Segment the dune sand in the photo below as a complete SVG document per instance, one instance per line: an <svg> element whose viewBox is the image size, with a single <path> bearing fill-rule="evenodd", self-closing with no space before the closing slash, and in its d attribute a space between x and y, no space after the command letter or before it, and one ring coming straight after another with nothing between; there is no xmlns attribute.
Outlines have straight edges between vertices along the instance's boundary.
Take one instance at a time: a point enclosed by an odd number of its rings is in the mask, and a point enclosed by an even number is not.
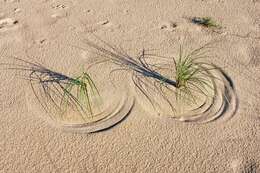
<svg viewBox="0 0 260 173"><path fill-rule="evenodd" d="M214 49L210 53L209 61L223 68L233 81L239 104L235 115L229 119L222 117L209 123L183 122L157 115L144 107L141 100L136 99L136 103L127 118L119 124L107 130L91 134L66 131L53 127L41 116L45 113L33 107L28 96L28 82L17 78L15 72L1 69L0 78L0 172L6 173L23 172L116 172L153 172L200 173L204 172L225 173L260 172L260 91L259 87L260 69L260 1L256 0L148 0L84 0L40 0L36 1L28 0L0 0L0 56L1 62L6 62L13 56L32 61L39 62L50 68L68 74L72 74L90 63L91 58L99 58L85 50L84 40L91 32L110 43L121 47L131 55L135 55L143 49L153 49L155 53L166 56L177 55L179 44L184 44L186 48L195 48L209 42L214 42ZM188 19L195 16L210 16L223 27L215 31L192 24ZM96 68L95 75L106 75L102 68ZM117 73L116 78L125 79L123 73Z"/></svg>

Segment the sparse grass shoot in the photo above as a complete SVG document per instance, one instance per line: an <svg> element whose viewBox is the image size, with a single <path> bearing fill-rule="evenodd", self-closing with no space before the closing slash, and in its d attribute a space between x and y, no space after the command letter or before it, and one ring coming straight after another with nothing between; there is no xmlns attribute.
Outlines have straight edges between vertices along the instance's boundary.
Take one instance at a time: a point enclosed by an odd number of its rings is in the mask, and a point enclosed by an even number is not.
<svg viewBox="0 0 260 173"><path fill-rule="evenodd" d="M214 21L211 17L193 17L192 19L191 17L191 22L195 24L201 25L208 28L221 28L221 26Z"/></svg>
<svg viewBox="0 0 260 173"><path fill-rule="evenodd" d="M75 95L76 100L79 104L78 107L85 113L90 114L88 115L93 115L93 108L92 108L95 103L92 101L96 98L92 98L98 96L96 97L100 98L100 95L98 90L96 86L88 73L84 72L80 76L73 78L65 85L64 90L64 94L62 100L61 107L65 108L64 111L66 111L69 101L69 100L71 97L71 96Z"/></svg>
<svg viewBox="0 0 260 173"><path fill-rule="evenodd" d="M101 98L98 90L90 75L86 72L83 72L80 76L74 77L70 77L66 75L49 69L38 63L31 62L17 58L15 58L16 63L2 63L1 65L7 66L7 69L14 70L22 72L22 78L29 81L33 92L39 102L46 112L50 114L52 119L64 121L69 121L69 119L75 120L87 121L94 116L93 107L98 107L101 102Z"/></svg>
<svg viewBox="0 0 260 173"><path fill-rule="evenodd" d="M198 49L193 50L191 53L185 54L184 55L183 51L181 47L180 48L179 56L177 60L174 60L176 76L175 75L176 85L176 90L177 88L176 97L178 99L186 99L195 103L198 98L196 96L197 94L206 96L210 96L211 91L213 91L213 87L212 80L213 76L212 75L209 71L215 68L211 67L210 69L210 64L208 64L202 61L199 60L207 57L203 51L206 47L202 47Z"/></svg>

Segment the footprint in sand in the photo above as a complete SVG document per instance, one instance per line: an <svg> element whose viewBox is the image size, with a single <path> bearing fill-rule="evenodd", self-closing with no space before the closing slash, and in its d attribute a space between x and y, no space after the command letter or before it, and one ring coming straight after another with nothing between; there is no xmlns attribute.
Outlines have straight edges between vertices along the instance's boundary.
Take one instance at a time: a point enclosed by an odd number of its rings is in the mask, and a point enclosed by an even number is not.
<svg viewBox="0 0 260 173"><path fill-rule="evenodd" d="M50 16L54 19L59 19L64 18L68 16L68 14L65 9L69 8L68 7L67 5L61 4L54 4L50 7L55 11L53 11L54 13Z"/></svg>
<svg viewBox="0 0 260 173"><path fill-rule="evenodd" d="M19 22L18 21L11 18L3 18L5 19L0 19L0 32L3 32L16 29L17 27L17 25L15 25Z"/></svg>
<svg viewBox="0 0 260 173"><path fill-rule="evenodd" d="M43 39L39 39L35 40L35 43L40 46L47 42L47 39L45 38L41 38Z"/></svg>
<svg viewBox="0 0 260 173"><path fill-rule="evenodd" d="M21 9L19 8L15 8L14 11L16 13L20 13L21 11Z"/></svg>
<svg viewBox="0 0 260 173"><path fill-rule="evenodd" d="M109 32L113 32L116 28L120 27L120 25L114 25L108 20L104 20L99 22L98 21L97 26L100 27L108 29Z"/></svg>
<svg viewBox="0 0 260 173"><path fill-rule="evenodd" d="M177 26L177 24L173 22L169 21L167 22L162 22L159 26L160 29L163 30L170 31L174 31Z"/></svg>
<svg viewBox="0 0 260 173"><path fill-rule="evenodd" d="M108 20L105 20L98 22L97 25L110 26L111 24Z"/></svg>
<svg viewBox="0 0 260 173"><path fill-rule="evenodd" d="M94 12L90 9L87 9L83 11L84 13L84 14L88 15L93 13Z"/></svg>
<svg viewBox="0 0 260 173"><path fill-rule="evenodd" d="M51 17L55 19L59 19L62 18L67 17L67 13L54 13L56 14L52 14Z"/></svg>
<svg viewBox="0 0 260 173"><path fill-rule="evenodd" d="M111 28L113 26L115 26L108 20L103 20L96 23L92 24L89 25L85 24L84 25L84 31L91 32L92 32L105 28L109 30L109 31L113 31L113 28L115 27Z"/></svg>
<svg viewBox="0 0 260 173"><path fill-rule="evenodd" d="M52 8L55 9L62 9L69 8L67 6L62 4L57 4L59 5L52 5Z"/></svg>
<svg viewBox="0 0 260 173"><path fill-rule="evenodd" d="M56 22L61 19L68 17L69 14L65 11L60 11L56 13L53 13L51 16L52 19L53 17L54 21L55 22Z"/></svg>

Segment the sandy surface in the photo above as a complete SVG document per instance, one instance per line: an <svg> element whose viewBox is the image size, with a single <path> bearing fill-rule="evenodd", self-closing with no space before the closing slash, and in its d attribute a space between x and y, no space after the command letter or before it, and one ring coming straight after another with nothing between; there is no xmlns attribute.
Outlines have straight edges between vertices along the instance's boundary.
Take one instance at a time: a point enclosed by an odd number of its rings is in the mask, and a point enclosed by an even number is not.
<svg viewBox="0 0 260 173"><path fill-rule="evenodd" d="M256 172L260 172L260 91L259 87L260 71L260 1L256 0L160 0L87 0L83 1L53 0L0 0L0 51L1 61L5 61L10 55L43 63L47 66L66 73L73 73L82 64L87 64L90 56L88 52L75 48L75 46L86 46L82 41L91 32L109 42L122 47L129 52L134 54L143 49L156 49L157 54L166 55L177 54L179 43L184 43L186 47L196 47L211 41L217 42L210 61L223 68L233 80L239 100L239 108L231 120L221 119L205 124L185 123L167 119L148 113L137 103L129 116L123 122L109 130L91 134L79 134L66 132L53 128L45 121L28 109L26 95L27 83L14 77L10 72L1 70L0 77L0 172L6 173L23 172L134 172L160 172L193 173L197 172L228 173ZM187 18L196 16L210 16L223 26L220 32L216 33L190 23Z"/></svg>

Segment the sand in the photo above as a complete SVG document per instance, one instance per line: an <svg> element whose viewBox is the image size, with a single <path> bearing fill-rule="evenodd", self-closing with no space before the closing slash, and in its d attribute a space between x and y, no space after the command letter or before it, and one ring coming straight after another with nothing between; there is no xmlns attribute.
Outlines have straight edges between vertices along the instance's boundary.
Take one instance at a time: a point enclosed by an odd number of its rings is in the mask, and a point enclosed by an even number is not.
<svg viewBox="0 0 260 173"><path fill-rule="evenodd" d="M186 48L195 48L211 41L216 43L209 60L215 64L223 68L233 81L238 99L238 110L231 119L222 118L206 123L188 123L166 118L146 110L138 100L129 115L119 124L107 130L91 134L66 131L53 127L38 114L29 109L27 93L28 89L28 82L17 78L12 72L1 69L0 81L0 172L6 173L23 172L114 172L153 172L200 173L204 172L225 173L260 172L260 91L259 87L260 69L260 1L256 0L173 0L151 0L147 1L107 0L65 1L51 0L28 1L16 0L0 0L0 61L4 62L13 56L42 63L51 68L69 74L73 73L78 70L81 64L87 65L93 55L87 51L75 47L88 48L83 40L88 37L89 33L93 33L108 42L121 47L130 54L134 55L144 49L153 49L158 54L167 56L177 55L179 44L184 44ZM222 26L221 30L213 31L190 23L187 18L196 16L210 16ZM119 73L117 77L120 79L125 77ZM96 69L102 74L103 69Z"/></svg>

